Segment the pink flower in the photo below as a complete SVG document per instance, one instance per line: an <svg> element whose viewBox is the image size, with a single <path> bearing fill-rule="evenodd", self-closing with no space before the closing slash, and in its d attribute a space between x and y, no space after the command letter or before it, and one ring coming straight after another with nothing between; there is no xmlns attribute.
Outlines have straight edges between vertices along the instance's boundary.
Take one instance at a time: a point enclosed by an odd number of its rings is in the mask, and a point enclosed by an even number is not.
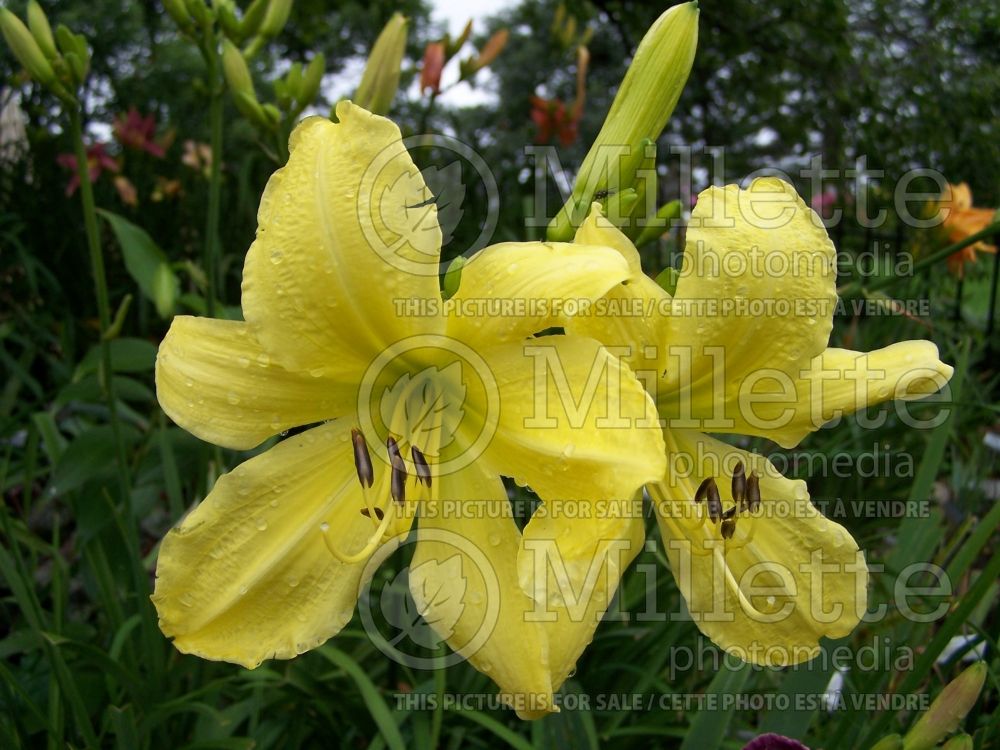
<svg viewBox="0 0 1000 750"><path fill-rule="evenodd" d="M120 170L119 163L106 152L105 144L97 143L88 147L86 151L89 182L93 184L99 179L102 173L106 171L110 173L117 174ZM77 161L76 156L68 152L57 155L57 163L61 166L72 171L72 175L67 184L65 192L67 196L73 195L80 185Z"/></svg>
<svg viewBox="0 0 1000 750"><path fill-rule="evenodd" d="M116 139L125 147L146 152L157 158L163 158L165 154L165 149L168 144L167 139L156 140L156 123L152 113L142 117L135 107L130 107L126 114L116 116L113 121L113 130Z"/></svg>

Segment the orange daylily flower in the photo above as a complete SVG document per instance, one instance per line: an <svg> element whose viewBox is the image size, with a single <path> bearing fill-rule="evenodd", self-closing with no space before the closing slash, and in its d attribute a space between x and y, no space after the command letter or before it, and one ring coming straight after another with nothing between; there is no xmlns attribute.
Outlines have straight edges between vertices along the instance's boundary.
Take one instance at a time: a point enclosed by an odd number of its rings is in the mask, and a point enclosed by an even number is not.
<svg viewBox="0 0 1000 750"><path fill-rule="evenodd" d="M950 243L959 242L984 229L992 223L996 213L995 209L973 207L971 191L967 183L963 182L957 185L947 184L938 202L939 213L942 218L942 227ZM947 261L949 271L959 278L964 277L964 267L966 262L977 262L977 252L996 253L996 246L982 240L966 247L950 256Z"/></svg>

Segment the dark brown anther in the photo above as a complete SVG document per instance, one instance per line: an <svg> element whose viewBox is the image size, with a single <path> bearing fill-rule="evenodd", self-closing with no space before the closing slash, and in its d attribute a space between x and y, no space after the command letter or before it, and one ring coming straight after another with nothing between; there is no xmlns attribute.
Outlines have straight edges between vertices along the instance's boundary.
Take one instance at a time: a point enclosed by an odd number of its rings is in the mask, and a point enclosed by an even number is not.
<svg viewBox="0 0 1000 750"><path fill-rule="evenodd" d="M414 465L417 477L417 481L422 483L429 488L431 487L431 475L429 466L423 453L416 446L411 446L411 451Z"/></svg>
<svg viewBox="0 0 1000 750"><path fill-rule="evenodd" d="M354 460L359 480L362 486L372 487L374 479L373 467L365 439L362 433L356 429L351 430L354 455Z"/></svg>
<svg viewBox="0 0 1000 750"><path fill-rule="evenodd" d="M707 504L709 517L713 523L717 523L721 520L723 511L722 503L718 488L714 479L710 479L706 489Z"/></svg>
<svg viewBox="0 0 1000 750"><path fill-rule="evenodd" d="M386 440L386 445L391 465L394 457L400 457L400 453L397 441L392 436L388 436Z"/></svg>
<svg viewBox="0 0 1000 750"><path fill-rule="evenodd" d="M723 520L721 526L721 535L723 539L731 539L734 535L736 524L736 518L728 518Z"/></svg>
<svg viewBox="0 0 1000 750"><path fill-rule="evenodd" d="M387 439L387 446L391 467L391 472L390 491L392 499L397 503L401 505L405 503L405 485L407 474L405 464L400 454L398 445L394 438L390 436Z"/></svg>
<svg viewBox="0 0 1000 750"><path fill-rule="evenodd" d="M754 512L759 508L761 500L759 481L759 476L754 472L751 473L747 480L746 494L747 506L750 512Z"/></svg>
<svg viewBox="0 0 1000 750"><path fill-rule="evenodd" d="M376 507L374 510L375 516L378 521L381 521L384 517L384 511L380 508ZM363 508L360 512L365 517L371 518L371 514L367 508Z"/></svg>
<svg viewBox="0 0 1000 750"><path fill-rule="evenodd" d="M739 511L739 507L734 505L725 511L722 515L722 520L724 521L728 519L735 518Z"/></svg>
<svg viewBox="0 0 1000 750"><path fill-rule="evenodd" d="M695 492L694 501L697 502L701 502L705 500L709 483L714 481L710 476L702 481Z"/></svg>
<svg viewBox="0 0 1000 750"><path fill-rule="evenodd" d="M746 478L744 465L740 460L737 464L733 472L731 485L732 491L732 496L734 503L738 506L744 502L746 497Z"/></svg>

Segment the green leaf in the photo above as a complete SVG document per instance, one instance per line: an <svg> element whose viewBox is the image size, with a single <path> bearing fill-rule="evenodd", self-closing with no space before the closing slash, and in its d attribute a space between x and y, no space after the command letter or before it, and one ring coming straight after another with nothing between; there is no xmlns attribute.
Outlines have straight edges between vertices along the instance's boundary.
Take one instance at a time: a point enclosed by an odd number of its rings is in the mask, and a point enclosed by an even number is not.
<svg viewBox="0 0 1000 750"><path fill-rule="evenodd" d="M142 339L132 338L118 338L110 341L112 370L117 373L128 373L149 372L153 370L156 358L157 348L153 343ZM96 346L91 349L80 363L74 376L74 381L78 381L99 370L101 357L100 348Z"/></svg>
<svg viewBox="0 0 1000 750"><path fill-rule="evenodd" d="M719 708L714 710L704 709L697 712L692 720L690 730L681 745L681 750L699 750L703 748L718 748L722 745L735 711L735 701L727 701L727 697L739 693L745 685L751 673L750 664L743 663L738 667L732 670L726 664L715 675L705 693L706 698L713 695Z"/></svg>
<svg viewBox="0 0 1000 750"><path fill-rule="evenodd" d="M113 431L110 426L105 425L92 428L81 433L68 445L55 467L49 490L51 494L63 494L79 488L85 483L94 479L112 476L116 469L116 450ZM128 446L138 441L138 432L133 429L123 429L123 438Z"/></svg>
<svg viewBox="0 0 1000 750"><path fill-rule="evenodd" d="M406 746L392 713L378 689L362 667L354 660L342 651L327 645L317 649L318 653L345 672L355 683L368 710L379 729L388 746L393 750L405 750Z"/></svg>
<svg viewBox="0 0 1000 750"><path fill-rule="evenodd" d="M137 284L144 295L157 306L158 311L162 317L169 317L173 311L173 302L179 295L179 282L169 263L167 256L156 244L146 231L122 217L110 211L99 209L98 213L107 220L121 248L126 268L129 274Z"/></svg>

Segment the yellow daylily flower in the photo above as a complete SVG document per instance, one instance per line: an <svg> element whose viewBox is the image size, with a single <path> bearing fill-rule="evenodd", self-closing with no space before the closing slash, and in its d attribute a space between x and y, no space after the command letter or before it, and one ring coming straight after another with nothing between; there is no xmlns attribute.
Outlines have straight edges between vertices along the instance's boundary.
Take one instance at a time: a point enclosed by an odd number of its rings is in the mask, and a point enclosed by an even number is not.
<svg viewBox="0 0 1000 750"><path fill-rule="evenodd" d="M508 502L500 474L531 486L542 499L615 497L663 475L664 443L657 429L618 429L603 422L612 416L636 420L655 406L629 369L595 340L577 336L534 336L554 324L540 307L527 304L539 298L598 299L631 273L620 255L609 248L553 243L500 244L483 250L466 262L454 304L445 309L437 282L441 236L434 203L394 124L345 101L337 105L337 123L312 117L291 135L289 162L270 178L260 203L257 236L245 259L242 292L243 322L177 316L161 345L156 363L157 396L165 412L184 429L219 446L246 450L291 427L312 425L221 476L212 491L164 538L159 553L154 600L162 630L180 651L253 668L267 658L291 658L326 641L346 625L378 551L420 519L410 585L421 612L448 643L494 680L523 717L553 710L548 640L540 624L524 616L533 603L519 588L515 567L521 535L509 512L480 515L455 512L455 504ZM488 298L501 299L510 306L488 317L461 315L462 307ZM565 381L537 378L539 351L560 361ZM545 423L531 422L533 404L546 409ZM588 401L578 410L580 384L591 384ZM462 541L459 552L441 540L444 532Z"/></svg>
<svg viewBox="0 0 1000 750"><path fill-rule="evenodd" d="M836 301L834 249L819 219L787 183L769 178L755 180L746 191L733 185L711 188L701 194L688 227L684 265L673 297L644 275L633 243L603 217L597 203L575 237L582 245L601 244L615 248L628 260L630 278L610 291L593 312L566 321L566 331L596 337L626 361L656 398L667 451L667 473L648 487L669 561L693 621L716 644L750 662L769 665L795 664L817 654L820 638L849 635L867 607L867 568L864 556L847 530L815 510L803 481L785 479L766 458L716 440L704 433L760 435L789 448L833 418L891 399L917 399L939 390L953 374L930 341L905 341L867 354L828 347ZM558 601L550 606L562 651L549 648L553 675L569 673L592 634L625 568L641 549L645 531L636 507L632 513L608 513L599 508L562 513L560 518L533 517L524 530L524 545L557 540L569 580L560 582L532 575L533 560L523 550L519 560L523 586L540 602L553 590L591 591L587 617L576 616ZM605 554L617 542L617 555Z"/></svg>

